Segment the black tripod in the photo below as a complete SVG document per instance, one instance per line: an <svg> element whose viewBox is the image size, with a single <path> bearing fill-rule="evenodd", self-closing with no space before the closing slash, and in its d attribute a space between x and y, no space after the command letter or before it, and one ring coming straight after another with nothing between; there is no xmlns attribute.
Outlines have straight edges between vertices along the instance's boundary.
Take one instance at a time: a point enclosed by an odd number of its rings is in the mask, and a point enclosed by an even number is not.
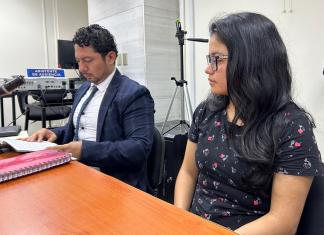
<svg viewBox="0 0 324 235"><path fill-rule="evenodd" d="M186 132L189 127L189 125L185 119L185 103L188 110L189 115L192 116L192 108L189 95L187 86L187 82L184 78L183 52L184 39L184 35L188 32L182 30L180 21L178 19L176 22L176 30L177 28L176 35L175 35L178 39L180 47L180 71L181 79L177 81L175 77L170 77L172 78L170 79L175 81L176 87L171 100L166 117L161 130L162 135L166 133L179 126L181 127L181 132ZM165 132L164 131L165 125L168 120L169 116L175 97L177 93L178 87L180 87L180 99L181 115L181 119L178 124L177 124Z"/></svg>

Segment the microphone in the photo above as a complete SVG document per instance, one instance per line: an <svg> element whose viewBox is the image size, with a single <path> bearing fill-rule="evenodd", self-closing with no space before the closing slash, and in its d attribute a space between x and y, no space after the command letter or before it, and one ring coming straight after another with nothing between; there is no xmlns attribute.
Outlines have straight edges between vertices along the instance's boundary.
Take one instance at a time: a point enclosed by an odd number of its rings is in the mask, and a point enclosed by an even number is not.
<svg viewBox="0 0 324 235"><path fill-rule="evenodd" d="M208 39L196 38L188 38L185 40L192 41L201 42L208 43Z"/></svg>
<svg viewBox="0 0 324 235"><path fill-rule="evenodd" d="M7 82L1 86L0 87L0 96L3 96L9 94L15 89L21 85L25 83L25 81L24 76L20 75L19 76L15 76L14 79L8 82Z"/></svg>

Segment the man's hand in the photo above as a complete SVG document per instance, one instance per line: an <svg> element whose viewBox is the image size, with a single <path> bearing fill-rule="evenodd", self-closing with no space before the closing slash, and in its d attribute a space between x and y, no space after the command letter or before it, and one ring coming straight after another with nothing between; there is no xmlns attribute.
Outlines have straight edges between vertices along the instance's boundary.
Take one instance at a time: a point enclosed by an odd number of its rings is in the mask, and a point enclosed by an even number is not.
<svg viewBox="0 0 324 235"><path fill-rule="evenodd" d="M62 151L66 152L71 153L73 154L71 155L79 160L81 156L82 141L73 141L67 144L54 146L53 146L46 148L49 149Z"/></svg>
<svg viewBox="0 0 324 235"><path fill-rule="evenodd" d="M21 139L26 141L33 142L37 141L39 142L45 140L49 141L50 142L55 142L57 138L56 134L53 132L45 128L43 128L37 131L33 134L27 138Z"/></svg>

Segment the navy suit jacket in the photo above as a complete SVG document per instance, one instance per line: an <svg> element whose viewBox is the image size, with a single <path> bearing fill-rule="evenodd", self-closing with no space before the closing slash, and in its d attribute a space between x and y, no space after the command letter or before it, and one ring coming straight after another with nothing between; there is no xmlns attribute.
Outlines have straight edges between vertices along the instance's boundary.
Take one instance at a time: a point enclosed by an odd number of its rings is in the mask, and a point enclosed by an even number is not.
<svg viewBox="0 0 324 235"><path fill-rule="evenodd" d="M142 190L146 190L146 160L150 152L153 140L154 120L154 102L148 89L123 75L117 70L110 83L104 96L99 110L97 128L96 141L82 141L82 146L80 162L84 163L91 166L99 167L101 171L119 179ZM90 82L86 81L78 90L76 94L69 119L65 126L53 129L58 138L56 142L59 144L64 144L73 141L74 134L73 115L77 105L90 86Z"/></svg>

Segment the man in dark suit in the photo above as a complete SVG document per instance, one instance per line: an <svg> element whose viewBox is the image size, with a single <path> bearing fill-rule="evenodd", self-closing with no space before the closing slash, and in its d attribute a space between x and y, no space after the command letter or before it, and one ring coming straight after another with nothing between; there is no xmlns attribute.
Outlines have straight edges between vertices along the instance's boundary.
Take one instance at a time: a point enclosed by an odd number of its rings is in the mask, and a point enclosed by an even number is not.
<svg viewBox="0 0 324 235"><path fill-rule="evenodd" d="M118 51L113 37L108 30L98 25L91 25L79 29L73 39L75 46L75 56L79 66L79 70L87 80L79 89L76 94L69 120L65 126L49 130L44 128L36 132L26 140L35 141L47 140L60 144L50 148L69 152L81 162L91 166L97 167L102 171L142 190L146 190L146 160L150 152L153 140L154 118L154 102L148 90L143 86L123 75L114 67Z"/></svg>

